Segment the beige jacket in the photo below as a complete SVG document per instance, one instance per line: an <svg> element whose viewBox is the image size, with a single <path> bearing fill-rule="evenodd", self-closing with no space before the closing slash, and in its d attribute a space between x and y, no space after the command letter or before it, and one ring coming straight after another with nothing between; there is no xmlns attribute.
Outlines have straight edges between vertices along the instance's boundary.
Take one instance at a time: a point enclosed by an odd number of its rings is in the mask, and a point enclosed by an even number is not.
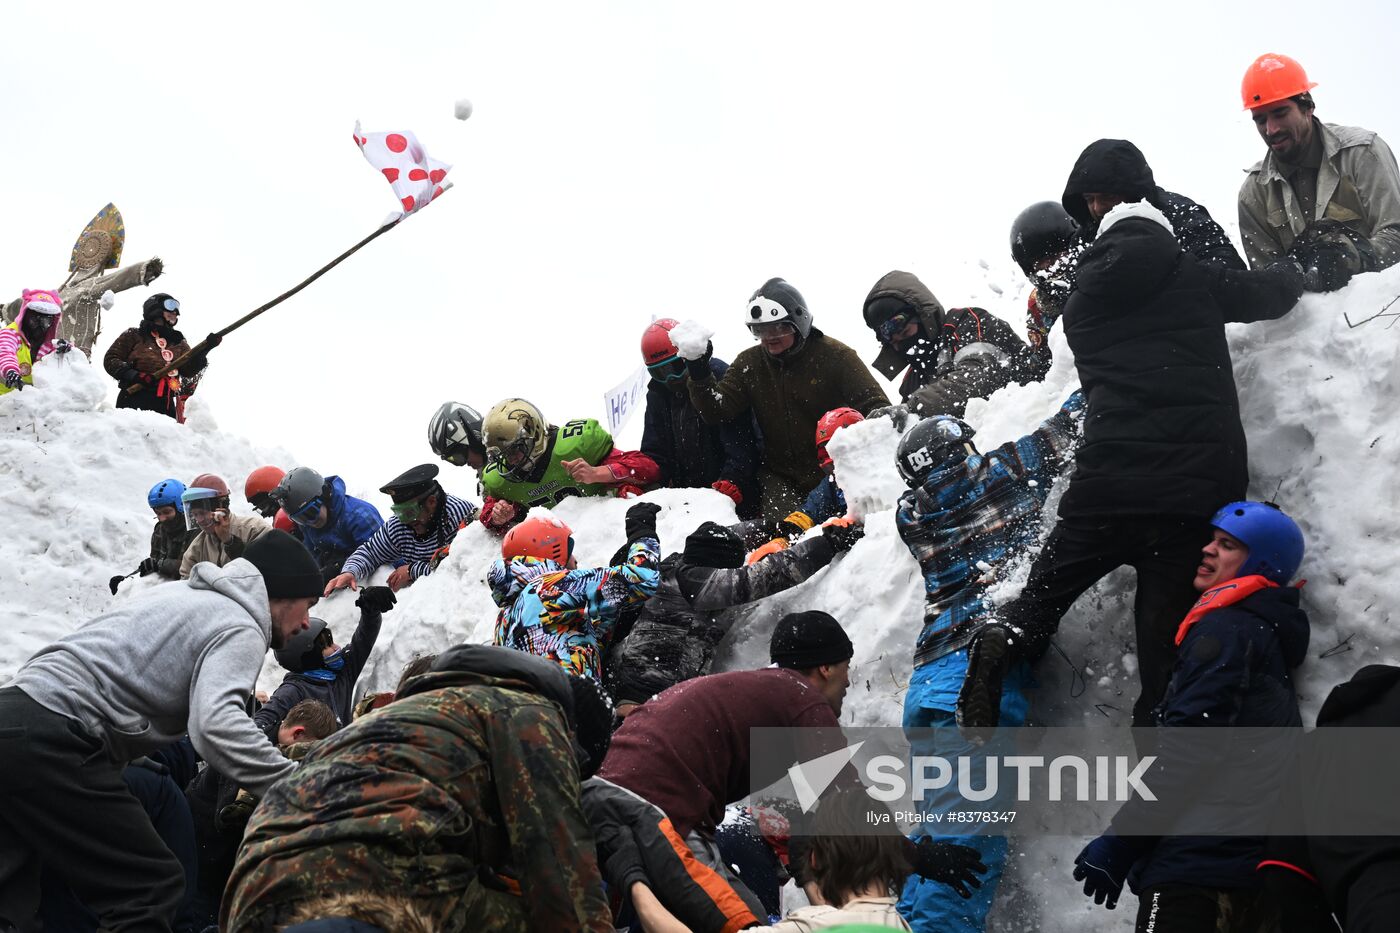
<svg viewBox="0 0 1400 933"><path fill-rule="evenodd" d="M1238 197L1239 226L1250 268L1261 268L1287 251L1297 237L1311 221L1324 218L1336 220L1365 234L1374 243L1382 269L1400 261L1400 170L1388 145L1374 132L1361 128L1315 122L1316 129L1322 134L1324 157L1317 176L1316 217L1305 217L1290 184L1279 171L1272 152L1250 169Z"/></svg>
<svg viewBox="0 0 1400 933"><path fill-rule="evenodd" d="M259 516L239 515L230 515L231 536L229 544L225 544L207 532L200 532L186 550L181 560L180 579L188 579L195 564L207 561L222 567L241 556L243 547L271 529L271 525Z"/></svg>
<svg viewBox="0 0 1400 933"><path fill-rule="evenodd" d="M854 899L841 908L826 906L809 906L792 911L785 919L769 928L780 933L803 933L850 924L859 924L908 931L912 929L896 910L896 899L892 897L863 897Z"/></svg>

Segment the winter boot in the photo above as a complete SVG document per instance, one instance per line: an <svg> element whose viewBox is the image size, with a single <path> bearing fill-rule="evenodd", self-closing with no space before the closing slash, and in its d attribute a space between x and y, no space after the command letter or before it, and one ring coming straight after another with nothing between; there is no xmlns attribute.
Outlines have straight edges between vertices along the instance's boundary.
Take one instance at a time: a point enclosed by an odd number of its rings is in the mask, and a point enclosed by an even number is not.
<svg viewBox="0 0 1400 933"><path fill-rule="evenodd" d="M998 723L1003 681L1011 660L1011 632L1007 627L997 624L989 624L983 628L969 647L968 667L957 702L956 721L964 736L977 744L985 742L995 730Z"/></svg>

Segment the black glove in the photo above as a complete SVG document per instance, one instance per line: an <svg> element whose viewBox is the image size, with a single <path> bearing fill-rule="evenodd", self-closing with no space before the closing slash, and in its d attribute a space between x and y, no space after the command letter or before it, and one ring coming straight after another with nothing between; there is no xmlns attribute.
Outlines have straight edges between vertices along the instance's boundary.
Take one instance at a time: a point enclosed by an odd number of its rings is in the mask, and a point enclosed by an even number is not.
<svg viewBox="0 0 1400 933"><path fill-rule="evenodd" d="M247 546L245 541L236 535L230 535L227 541L223 543L223 551L232 559L236 559L242 556Z"/></svg>
<svg viewBox="0 0 1400 933"><path fill-rule="evenodd" d="M686 368L691 379L702 382L713 381L713 375L710 369L707 356L691 360L686 360Z"/></svg>
<svg viewBox="0 0 1400 933"><path fill-rule="evenodd" d="M871 419L888 416L897 431L904 431L910 416L909 408L904 403L876 408L871 411L867 418Z"/></svg>
<svg viewBox="0 0 1400 933"><path fill-rule="evenodd" d="M1310 224L1294 242L1288 253L1304 270L1306 291L1334 291L1345 286L1353 275L1377 270L1379 263L1374 246L1369 239L1359 232L1337 221L1321 220Z"/></svg>
<svg viewBox="0 0 1400 933"><path fill-rule="evenodd" d="M1083 882L1083 893L1109 909L1115 908L1126 878L1136 860L1132 845L1122 838L1106 833L1090 842L1075 859L1073 877L1077 881Z"/></svg>
<svg viewBox="0 0 1400 933"><path fill-rule="evenodd" d="M642 537L657 538L656 523L656 517L662 509L659 505L649 502L640 502L631 506L626 513L625 529L628 542L631 543Z"/></svg>
<svg viewBox="0 0 1400 933"><path fill-rule="evenodd" d="M1341 244L1326 240L1321 240L1315 244L1310 251L1310 261L1304 275L1304 290L1314 292L1332 292L1345 287L1358 269L1354 254Z"/></svg>
<svg viewBox="0 0 1400 933"><path fill-rule="evenodd" d="M9 370L4 375L4 384L6 388L13 390L22 390L24 386L22 374L17 370Z"/></svg>
<svg viewBox="0 0 1400 933"><path fill-rule="evenodd" d="M53 352L61 356L69 352L73 349L73 345L67 339L59 338L54 341L54 350Z"/></svg>
<svg viewBox="0 0 1400 933"><path fill-rule="evenodd" d="M915 842L907 842L906 855L916 873L922 877L943 883L951 887L963 898L970 898L972 894L970 888L980 888L981 882L977 875L988 870L977 850L968 846L940 842L924 837Z"/></svg>
<svg viewBox="0 0 1400 933"><path fill-rule="evenodd" d="M863 522L855 521L836 520L822 526L822 534L839 553L849 550L864 535Z"/></svg>
<svg viewBox="0 0 1400 933"><path fill-rule="evenodd" d="M206 349L212 349L219 346L222 342L223 337L217 333L209 333L205 339Z"/></svg>
<svg viewBox="0 0 1400 933"><path fill-rule="evenodd" d="M144 576L158 572L158 567L159 563L157 559L153 557L147 557L141 561L138 567L138 571L139 575Z"/></svg>
<svg viewBox="0 0 1400 933"><path fill-rule="evenodd" d="M355 603L356 606L366 612L381 614L390 610L396 605L397 598L394 592L388 586L371 586L360 589L360 594Z"/></svg>

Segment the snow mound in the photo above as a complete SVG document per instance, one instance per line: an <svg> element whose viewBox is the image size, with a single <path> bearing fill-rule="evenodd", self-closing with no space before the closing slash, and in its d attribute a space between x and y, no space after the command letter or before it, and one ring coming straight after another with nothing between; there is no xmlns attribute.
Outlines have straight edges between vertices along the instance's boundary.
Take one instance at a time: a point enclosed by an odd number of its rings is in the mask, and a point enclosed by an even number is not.
<svg viewBox="0 0 1400 933"><path fill-rule="evenodd" d="M1307 723L1329 690L1366 663L1400 663L1400 643L1390 622L1400 598L1394 567L1400 560L1400 502L1391 471L1400 454L1400 333L1385 317L1353 328L1342 317L1365 320L1400 291L1400 268L1359 277L1341 293L1306 297L1284 320L1229 328L1251 464L1251 497L1277 500L1308 536L1303 603L1313 622L1312 648L1297 678ZM13 611L0 636L0 677L6 676L34 651L112 606L107 578L134 568L147 553L150 524L145 491L162 477L214 471L229 481L239 511L243 477L261 463L295 466L292 456L222 434L196 396L184 427L151 413L111 410L112 382L75 353L66 360L49 357L36 370L36 386L0 397L0 494L8 521L0 543L0 583ZM898 433L882 417L841 429L828 445L852 511L865 519L866 537L805 584L766 602L734 611L715 665L721 670L764 666L772 626L785 611L818 607L835 615L849 631L856 650L843 720L858 725L898 724L910 671L910 652L922 620L923 588L918 568L895 531L892 508L905 487L893 466ZM1126 726L1137 683L1131 616L1132 574L1120 570L1086 593L1065 617L1054 652L1037 667L1039 686L1032 694L1032 721L1053 725ZM489 642L497 614L484 577L499 552L499 538L474 525L460 534L439 571L401 593L361 684L366 689L390 689L409 659L464 641ZM1109 929L1114 918L1091 909L1068 878L1074 840L1017 840L991 929ZM1050 335L1055 361L1045 382L1008 388L969 405L966 417L982 451L1021 436L1051 415L1078 383L1071 355L1058 328ZM630 501L571 498L551 512L572 528L581 565L604 565L624 540L624 517ZM663 554L681 550L685 536L703 521L734 522L733 503L717 491L661 490L642 497L663 506L658 522ZM353 628L355 594L342 591L316 608L343 640ZM1030 554L1005 571L994 597L1009 600L1024 581ZM264 690L279 682L283 672L270 662L258 682ZM157 583L135 578L122 586L118 600ZM1046 511L1051 517L1063 483L1057 483ZM671 333L678 346L688 337L682 326ZM469 473L443 476L449 488ZM337 464L319 464L326 473L342 473Z"/></svg>

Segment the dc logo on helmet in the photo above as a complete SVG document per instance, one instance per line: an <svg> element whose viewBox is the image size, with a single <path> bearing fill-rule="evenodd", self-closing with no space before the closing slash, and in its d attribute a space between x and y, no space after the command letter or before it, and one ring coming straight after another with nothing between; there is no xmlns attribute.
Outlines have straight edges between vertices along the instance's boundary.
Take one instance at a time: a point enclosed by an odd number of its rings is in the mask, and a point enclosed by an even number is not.
<svg viewBox="0 0 1400 933"><path fill-rule="evenodd" d="M761 296L756 296L752 301L749 312L752 323L762 323L766 321L774 321L785 318L788 310L781 304L771 299Z"/></svg>
<svg viewBox="0 0 1400 933"><path fill-rule="evenodd" d="M929 452L928 447L924 446L911 451L907 456L907 458L910 468L915 471L919 471L933 464L933 459Z"/></svg>

